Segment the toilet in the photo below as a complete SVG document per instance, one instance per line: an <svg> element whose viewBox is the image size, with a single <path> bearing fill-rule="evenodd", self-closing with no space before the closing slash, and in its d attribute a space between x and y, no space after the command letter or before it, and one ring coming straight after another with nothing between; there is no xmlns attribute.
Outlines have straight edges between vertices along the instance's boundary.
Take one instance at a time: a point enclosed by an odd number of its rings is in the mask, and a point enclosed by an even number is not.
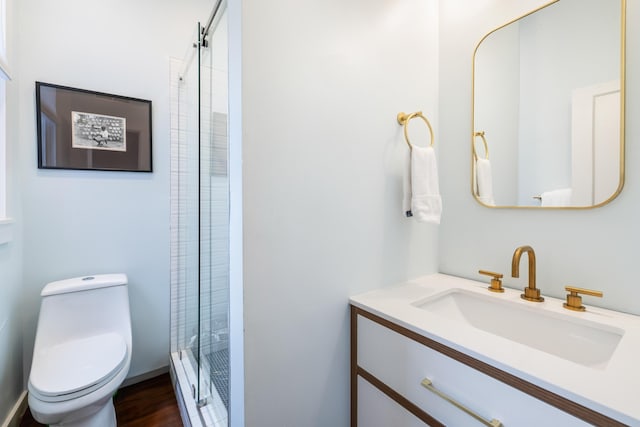
<svg viewBox="0 0 640 427"><path fill-rule="evenodd" d="M52 426L91 427L113 427L117 426L113 401L113 395L126 377L130 366L132 342L127 276L123 274L105 274L57 281L47 284L41 292L41 305L36 334L32 364L28 385L28 402L32 415L38 422Z"/></svg>

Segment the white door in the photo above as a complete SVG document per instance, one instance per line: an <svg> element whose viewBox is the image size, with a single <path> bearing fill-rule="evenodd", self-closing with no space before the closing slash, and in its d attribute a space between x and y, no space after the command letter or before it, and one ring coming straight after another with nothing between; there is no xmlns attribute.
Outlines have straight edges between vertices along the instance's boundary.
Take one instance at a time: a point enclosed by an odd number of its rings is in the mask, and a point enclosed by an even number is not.
<svg viewBox="0 0 640 427"><path fill-rule="evenodd" d="M619 81L614 81L578 89L573 92L572 110L572 206L590 206L600 204L611 198L618 188L621 178L621 165L620 86Z"/></svg>

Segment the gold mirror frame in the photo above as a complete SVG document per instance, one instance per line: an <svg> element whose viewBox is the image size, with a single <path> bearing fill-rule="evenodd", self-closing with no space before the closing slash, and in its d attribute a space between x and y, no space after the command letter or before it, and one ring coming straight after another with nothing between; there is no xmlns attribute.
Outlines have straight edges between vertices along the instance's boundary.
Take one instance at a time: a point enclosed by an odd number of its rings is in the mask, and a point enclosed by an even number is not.
<svg viewBox="0 0 640 427"><path fill-rule="evenodd" d="M626 111L625 107L626 89L626 0L620 0L620 83L620 149L619 182L617 189L609 198L604 201L594 205L576 206L529 206L507 205L490 205L482 202L479 198L476 191L475 149L476 137L482 133L484 141L484 130L475 130L475 93L476 71L476 55L480 46L484 40L492 34L501 29L558 2L559 0L553 0L498 27L485 34L477 44L474 50L472 60L472 85L471 108L471 148L470 152L471 164L471 192L474 199L482 206L495 209L529 209L568 210L583 210L601 207L609 203L617 197L623 189L625 174L625 121Z"/></svg>

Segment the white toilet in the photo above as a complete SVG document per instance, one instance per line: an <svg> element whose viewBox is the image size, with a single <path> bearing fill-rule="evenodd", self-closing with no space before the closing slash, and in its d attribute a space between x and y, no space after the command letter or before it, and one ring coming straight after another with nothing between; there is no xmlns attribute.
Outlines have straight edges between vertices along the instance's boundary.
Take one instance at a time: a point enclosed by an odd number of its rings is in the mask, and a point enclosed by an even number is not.
<svg viewBox="0 0 640 427"><path fill-rule="evenodd" d="M127 275L122 274L110 274L76 278L49 283L41 291L42 298L28 388L28 400L31 413L38 422L53 426L116 427L116 420L112 397L128 373L131 359L131 330Z"/></svg>

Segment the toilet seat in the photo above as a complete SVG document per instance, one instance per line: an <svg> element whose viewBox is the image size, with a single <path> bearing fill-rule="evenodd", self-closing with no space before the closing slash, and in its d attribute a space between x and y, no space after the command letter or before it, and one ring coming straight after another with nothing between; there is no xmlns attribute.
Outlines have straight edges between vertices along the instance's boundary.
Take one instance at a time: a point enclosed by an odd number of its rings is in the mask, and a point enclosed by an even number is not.
<svg viewBox="0 0 640 427"><path fill-rule="evenodd" d="M98 335L68 341L48 347L37 348L34 357L29 383L31 391L38 395L39 399L52 402L74 399L89 393L101 387L115 377L127 362L127 346L123 337L115 333L106 333Z"/></svg>

